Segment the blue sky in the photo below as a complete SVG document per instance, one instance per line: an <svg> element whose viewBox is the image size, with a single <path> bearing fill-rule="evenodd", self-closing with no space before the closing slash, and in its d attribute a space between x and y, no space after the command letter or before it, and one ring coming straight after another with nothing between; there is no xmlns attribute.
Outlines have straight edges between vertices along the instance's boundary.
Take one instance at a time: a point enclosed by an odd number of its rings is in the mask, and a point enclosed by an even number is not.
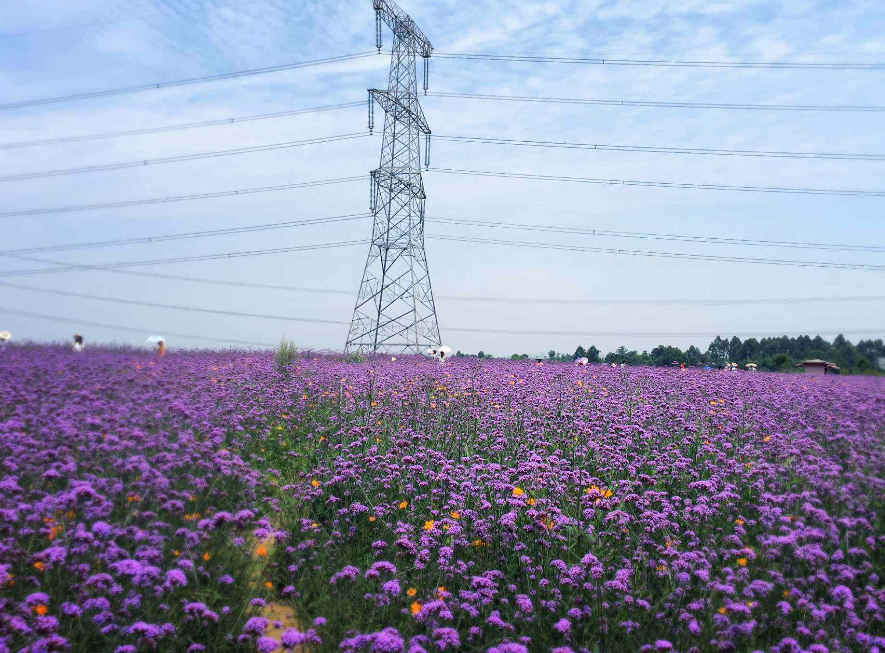
<svg viewBox="0 0 885 653"><path fill-rule="evenodd" d="M663 343L705 348L711 337L597 337L508 335L454 331L457 327L533 331L718 333L744 337L773 332L871 331L849 337L885 337L885 302L714 307L618 307L459 302L445 296L584 299L735 299L882 294L882 273L659 259L427 240L443 341L456 349L507 354L594 345L607 352L621 344L641 350ZM375 44L371 0L284 3L280 0L36 1L5 7L0 43L0 97L6 102L200 76L371 50ZM757 2L733 1L437 2L405 0L401 3L440 51L740 61L885 61L885 14L876 0ZM884 245L883 198L778 195L554 183L446 175L432 170L425 176L428 216L693 235ZM885 154L884 113L773 112L520 104L430 97L422 105L436 134L632 145ZM432 62L431 91L606 99L764 104L885 105L885 72L627 67L463 61L438 58ZM364 100L366 87L384 87L389 59L377 56L357 61L198 85L0 112L0 143L152 127ZM378 165L379 131L372 138L213 159L0 184L3 212L275 185L364 174ZM654 181L882 190L885 162L772 159L536 149L436 141L434 167ZM0 219L4 249L154 235L365 212L369 184L361 182L326 187L118 209ZM92 340L140 343L149 333L163 331L273 343L285 334L303 347L341 349L348 326L214 316L123 305L0 287L0 307L143 329L145 335L0 314L0 326L19 338L62 339L79 330ZM364 107L233 125L52 146L0 149L0 175L164 157L365 131ZM350 295L223 287L94 271L10 278L6 281L42 288L207 308L349 322L354 302ZM144 268L179 275L356 292L367 248L357 247ZM369 238L371 223L364 221L165 243L47 254L43 257L79 264L163 258ZM426 232L593 246L755 257L882 264L882 255L679 243L494 230L429 224ZM4 258L0 271L41 266ZM211 342L170 338L171 345L194 346Z"/></svg>

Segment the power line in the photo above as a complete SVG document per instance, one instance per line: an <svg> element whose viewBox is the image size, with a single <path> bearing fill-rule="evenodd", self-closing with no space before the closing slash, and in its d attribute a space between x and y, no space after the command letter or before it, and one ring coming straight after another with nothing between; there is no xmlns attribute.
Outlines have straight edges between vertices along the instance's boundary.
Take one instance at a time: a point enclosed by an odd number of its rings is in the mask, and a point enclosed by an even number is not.
<svg viewBox="0 0 885 653"><path fill-rule="evenodd" d="M0 176L0 182L19 181L58 176L145 167L151 165L190 161L251 153L263 152L326 143L352 140L366 138L369 134L361 132L295 141L209 152L198 153L153 159L115 163L92 166L25 173L14 175Z"/></svg>
<svg viewBox="0 0 885 653"><path fill-rule="evenodd" d="M272 113L251 115L206 121L171 125L140 129L117 131L49 139L4 143L0 143L0 150L59 144L142 135L207 127L235 124L252 121L271 119L357 107L366 107L366 101L359 101Z"/></svg>
<svg viewBox="0 0 885 653"><path fill-rule="evenodd" d="M78 297L93 300L191 312L205 313L229 316L285 321L340 325L349 324L345 321L244 313L222 310L206 309L131 300L121 298L103 297L81 293L60 291L0 282L0 285L35 292ZM636 331L632 332L584 331L542 331L484 328L450 327L445 330L455 332L545 336L619 337L696 337L717 335L726 331L672 332ZM810 331L819 334L863 334L878 333L885 329L871 329L841 330L814 330ZM801 332L779 332L757 333L760 337L774 337L782 335L803 335L809 331ZM18 312L0 308L4 312ZM238 344L261 344L260 343L242 343Z"/></svg>
<svg viewBox="0 0 885 653"><path fill-rule="evenodd" d="M467 237L438 234L427 234L428 238L445 241L514 246L565 251L598 253L644 257L770 265L794 267L809 267L880 272L885 270L885 265L807 261L684 253L568 245ZM56 263L65 267L57 268L40 268L0 272L0 277L18 276L73 271L84 271L155 265L175 263L237 258L342 247L367 244L362 240L354 240L312 245L308 245L174 258L133 261L89 265Z"/></svg>
<svg viewBox="0 0 885 653"><path fill-rule="evenodd" d="M659 240L721 245L753 246L859 252L864 253L885 253L885 246L823 243L804 241L764 240L711 236L697 236L662 233L621 231L538 224L529 224L500 221L487 221L433 217L426 217L426 222L486 228L562 233L594 237L615 237L645 240ZM40 246L0 250L0 256L5 255L113 247L265 231L364 219L372 214L353 214L216 229L122 239Z"/></svg>
<svg viewBox="0 0 885 653"><path fill-rule="evenodd" d="M626 106L665 108L711 109L738 110L804 111L835 112L885 112L885 106L845 105L783 105L761 104L711 103L698 103L671 101L650 101L614 100L562 98L463 93L445 92L433 92L427 95L432 97L502 101L581 105Z"/></svg>
<svg viewBox="0 0 885 653"><path fill-rule="evenodd" d="M588 236L617 237L650 240L676 241L709 244L774 247L877 253L885 253L885 246L822 243L803 241L766 240L708 236L697 236L647 232L637 232L568 227L549 225L528 224L497 221L484 221L433 217L426 220L435 223L506 229L563 233Z"/></svg>
<svg viewBox="0 0 885 653"><path fill-rule="evenodd" d="M0 272L0 277L9 276L17 276L75 271L85 271L111 269L122 267L132 267L158 265L177 263L240 258L255 256L318 250L366 244L365 240L355 240L309 245L304 245L267 249L172 258L134 261L126 261L104 264L94 264L90 265L78 264L63 264L67 267L59 268L41 268Z"/></svg>
<svg viewBox="0 0 885 653"><path fill-rule="evenodd" d="M805 261L759 258L754 258L653 251L567 245L466 237L435 234L427 234L428 238L446 241L501 245L558 250L563 251L586 252L660 258L760 264L795 267L811 267L833 269L857 270L881 272L885 271L885 265L822 262L818 261Z"/></svg>
<svg viewBox="0 0 885 653"><path fill-rule="evenodd" d="M184 79L178 80L81 93L0 104L0 110L16 109L86 99L99 98L140 92L150 90L162 89L252 76L349 61L375 56L375 52L364 52L320 59L247 70Z"/></svg>
<svg viewBox="0 0 885 653"><path fill-rule="evenodd" d="M444 168L436 168L432 171L446 174L521 179L530 180L566 182L607 185L653 187L680 189L772 193L827 195L862 197L885 197L885 191L840 189L797 188L779 187L746 186L715 184L706 184L614 179L575 177L502 172L482 171Z"/></svg>
<svg viewBox="0 0 885 653"><path fill-rule="evenodd" d="M93 295L68 290L64 291L0 282L0 286L35 292L93 300L148 307L208 314L271 320L322 324L349 324L346 322L331 320L239 312L226 310L209 309L167 304L120 298L112 298Z"/></svg>
<svg viewBox="0 0 885 653"><path fill-rule="evenodd" d="M144 334L149 330L72 318L66 318L19 310L0 306L0 313L47 321L78 324L99 328ZM270 348L276 346L266 343L238 340L225 338L224 339L165 331L169 335L180 338L213 342Z"/></svg>
<svg viewBox="0 0 885 653"><path fill-rule="evenodd" d="M885 161L885 154L835 153L736 150L701 148L687 148L632 145L591 144L585 143L508 139L485 137L434 135L434 139L461 143L502 145L547 148L611 151L652 153L705 155L795 159L821 159L875 161Z"/></svg>
<svg viewBox="0 0 885 653"><path fill-rule="evenodd" d="M249 226L197 231L163 235L79 243L0 250L0 256L51 251L61 251L110 247L153 243L207 237L237 234L270 230L350 221L368 218L372 214L365 213L361 214L349 214L320 218L281 222Z"/></svg>
<svg viewBox="0 0 885 653"><path fill-rule="evenodd" d="M827 62L782 62L766 61L762 62L664 59L597 58L566 56L548 56L540 54L527 54L521 55L485 53L466 53L435 51L433 56L450 59L515 62L622 66L639 67L680 67L725 68L784 69L794 70L799 69L848 71L885 71L885 63Z"/></svg>
<svg viewBox="0 0 885 653"><path fill-rule="evenodd" d="M473 328L465 328L457 327L443 329L449 331L471 333L486 333L502 335L551 336L602 337L665 337L669 338L688 337L700 337L713 336L733 332L733 327L717 330L686 332L625 331L621 332L599 331L542 331L507 329ZM885 332L885 327L880 328L845 330L834 329L830 330L822 329L788 332L773 331L769 332L755 332L754 337L800 336L810 333L821 335L862 335Z"/></svg>
<svg viewBox="0 0 885 653"><path fill-rule="evenodd" d="M175 202L215 198L313 187L360 181L365 181L365 175L340 178L245 189L222 191L176 196L95 204L68 206L6 212L0 213L0 218L40 215L112 208L117 208Z"/></svg>
<svg viewBox="0 0 885 653"><path fill-rule="evenodd" d="M435 298L450 301L479 303L534 304L550 305L589 306L737 306L760 305L783 305L885 301L885 295L771 298L733 299L724 298L710 299L632 299L532 298L441 295L435 294ZM119 269L101 269L102 272L160 279L255 289L337 295L354 297L358 294L347 290L303 287L224 280ZM12 258L61 266L70 265L62 262L33 257L6 255Z"/></svg>

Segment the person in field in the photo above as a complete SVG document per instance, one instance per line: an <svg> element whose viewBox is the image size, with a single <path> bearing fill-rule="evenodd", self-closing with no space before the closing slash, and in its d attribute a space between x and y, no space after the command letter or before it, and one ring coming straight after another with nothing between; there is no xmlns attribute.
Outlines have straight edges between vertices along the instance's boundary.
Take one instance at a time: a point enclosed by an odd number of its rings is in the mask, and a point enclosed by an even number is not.
<svg viewBox="0 0 885 653"><path fill-rule="evenodd" d="M79 334L75 334L73 337L73 342L72 347L73 351L78 353L83 351L85 346L83 336Z"/></svg>
<svg viewBox="0 0 885 653"><path fill-rule="evenodd" d="M0 334L0 351L4 351L7 345L10 341L12 336L8 331L2 331Z"/></svg>
<svg viewBox="0 0 885 653"><path fill-rule="evenodd" d="M149 336L145 343L151 344L155 346L155 350L158 356L161 357L165 356L167 347L166 346L165 338L159 335Z"/></svg>

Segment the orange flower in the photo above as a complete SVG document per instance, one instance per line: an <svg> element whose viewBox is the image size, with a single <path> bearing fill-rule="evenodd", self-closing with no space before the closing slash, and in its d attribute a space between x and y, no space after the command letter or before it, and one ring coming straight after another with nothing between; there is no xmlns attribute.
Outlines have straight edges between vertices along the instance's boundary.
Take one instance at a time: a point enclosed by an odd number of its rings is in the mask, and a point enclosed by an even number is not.
<svg viewBox="0 0 885 653"><path fill-rule="evenodd" d="M311 485L315 488L319 486L319 481L315 479L312 479L311 481Z"/></svg>
<svg viewBox="0 0 885 653"><path fill-rule="evenodd" d="M268 589L272 589L273 587L273 583L269 581L266 581L265 583L265 587Z"/></svg>
<svg viewBox="0 0 885 653"><path fill-rule="evenodd" d="M534 498L530 498L526 500L526 505L531 506L533 506L537 503L536 502Z"/></svg>
<svg viewBox="0 0 885 653"><path fill-rule="evenodd" d="M202 557L204 561L208 561L211 559L211 555L207 552L205 552Z"/></svg>
<svg viewBox="0 0 885 653"><path fill-rule="evenodd" d="M37 604L33 609L33 610L38 616L42 616L46 614L48 610L47 606L43 604Z"/></svg>
<svg viewBox="0 0 885 653"><path fill-rule="evenodd" d="M421 611L422 605L418 602L416 601L411 604L410 609L411 614L415 615Z"/></svg>
<svg viewBox="0 0 885 653"><path fill-rule="evenodd" d="M789 595L789 591L785 590L782 592L782 596L785 598L787 598Z"/></svg>
<svg viewBox="0 0 885 653"><path fill-rule="evenodd" d="M747 559L742 557L737 560L737 564L742 567L745 567L747 564Z"/></svg>
<svg viewBox="0 0 885 653"><path fill-rule="evenodd" d="M763 442L769 442L771 440L771 436L766 436L763 438Z"/></svg>
<svg viewBox="0 0 885 653"><path fill-rule="evenodd" d="M33 562L33 567L38 571L43 572L45 567L43 563L39 561L34 563Z"/></svg>
<svg viewBox="0 0 885 653"><path fill-rule="evenodd" d="M173 553L174 557L178 557L180 556L180 552L178 550L174 550Z"/></svg>
<svg viewBox="0 0 885 653"><path fill-rule="evenodd" d="M478 538L472 542L472 546L477 547L485 546L485 542L481 539Z"/></svg>
<svg viewBox="0 0 885 653"><path fill-rule="evenodd" d="M663 564L659 565L657 565L656 570L659 572L664 572L667 570L667 566Z"/></svg>
<svg viewBox="0 0 885 653"><path fill-rule="evenodd" d="M56 525L52 525L49 532L48 537L47 535L49 541L52 541L56 536L58 532L58 529Z"/></svg>
<svg viewBox="0 0 885 653"><path fill-rule="evenodd" d="M450 517L455 520L461 519L460 518L460 513L456 511L452 511L451 513L450 511Z"/></svg>
<svg viewBox="0 0 885 653"><path fill-rule="evenodd" d="M404 509L409 506L408 501L404 500L398 504L398 508L400 509Z"/></svg>
<svg viewBox="0 0 885 653"><path fill-rule="evenodd" d="M266 547L263 545L259 545L256 550L256 555L260 557L265 557L268 555L268 551Z"/></svg>
<svg viewBox="0 0 885 653"><path fill-rule="evenodd" d="M416 588L409 588L406 593L409 598L410 596L410 598L415 596L417 592Z"/></svg>
<svg viewBox="0 0 885 653"><path fill-rule="evenodd" d="M515 497L519 497L524 495L524 490L518 487L514 487L512 491L513 496Z"/></svg>
<svg viewBox="0 0 885 653"><path fill-rule="evenodd" d="M433 529L435 525L435 521L431 520L425 521L425 522L423 527L425 531L429 531Z"/></svg>
<svg viewBox="0 0 885 653"><path fill-rule="evenodd" d="M719 614L720 614L724 615L726 612L726 608L724 607L720 607L718 610Z"/></svg>

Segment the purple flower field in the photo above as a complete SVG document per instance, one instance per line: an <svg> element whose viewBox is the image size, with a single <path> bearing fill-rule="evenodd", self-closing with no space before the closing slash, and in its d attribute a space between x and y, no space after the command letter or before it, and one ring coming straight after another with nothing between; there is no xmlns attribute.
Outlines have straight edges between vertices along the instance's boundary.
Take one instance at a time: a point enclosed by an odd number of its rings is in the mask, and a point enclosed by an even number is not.
<svg viewBox="0 0 885 653"><path fill-rule="evenodd" d="M885 384L881 378L732 373L457 359L446 364L406 357L349 363L338 357L303 355L284 374L276 369L272 353L178 352L161 359L124 348L73 353L59 348L18 346L0 356L0 651L202 652L269 651L561 653L636 651L885 652Z"/></svg>

